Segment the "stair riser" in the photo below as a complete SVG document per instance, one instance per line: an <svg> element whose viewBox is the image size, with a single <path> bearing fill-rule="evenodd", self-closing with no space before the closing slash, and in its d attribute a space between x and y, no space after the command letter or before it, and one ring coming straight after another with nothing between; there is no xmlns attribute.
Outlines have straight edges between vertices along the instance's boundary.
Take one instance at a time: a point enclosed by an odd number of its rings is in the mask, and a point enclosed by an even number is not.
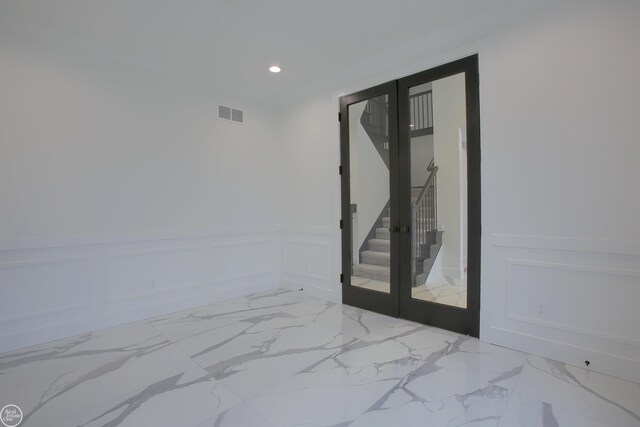
<svg viewBox="0 0 640 427"><path fill-rule="evenodd" d="M369 246L369 250L373 251L384 252L390 252L390 245L386 244L372 243L371 242L367 245Z"/></svg>
<svg viewBox="0 0 640 427"><path fill-rule="evenodd" d="M385 218L382 219L383 227L388 229L390 226L390 219L383 219Z"/></svg>
<svg viewBox="0 0 640 427"><path fill-rule="evenodd" d="M362 263L367 264L383 266L389 267L390 265L390 258L384 258L362 254L361 261Z"/></svg>
<svg viewBox="0 0 640 427"><path fill-rule="evenodd" d="M418 286L423 284L425 283L427 278L428 278L428 273L421 273L416 276L414 286Z"/></svg>
<svg viewBox="0 0 640 427"><path fill-rule="evenodd" d="M376 238L379 239L385 239L389 240L390 238L390 233L388 229L388 228L380 228L376 229Z"/></svg>
<svg viewBox="0 0 640 427"><path fill-rule="evenodd" d="M389 282L390 278L390 274L387 272L374 272L363 270L358 269L358 266L354 266L353 273L354 276L366 278L368 279L381 281L385 282Z"/></svg>

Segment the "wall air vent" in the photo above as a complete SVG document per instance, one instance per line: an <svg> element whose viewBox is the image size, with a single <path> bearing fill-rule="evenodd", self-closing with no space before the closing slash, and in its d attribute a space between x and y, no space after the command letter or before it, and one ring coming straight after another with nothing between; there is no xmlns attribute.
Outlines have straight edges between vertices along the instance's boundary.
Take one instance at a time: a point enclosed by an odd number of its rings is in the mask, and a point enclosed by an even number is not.
<svg viewBox="0 0 640 427"><path fill-rule="evenodd" d="M220 105L219 107L218 116L219 119L231 121L239 123L243 123L243 111Z"/></svg>

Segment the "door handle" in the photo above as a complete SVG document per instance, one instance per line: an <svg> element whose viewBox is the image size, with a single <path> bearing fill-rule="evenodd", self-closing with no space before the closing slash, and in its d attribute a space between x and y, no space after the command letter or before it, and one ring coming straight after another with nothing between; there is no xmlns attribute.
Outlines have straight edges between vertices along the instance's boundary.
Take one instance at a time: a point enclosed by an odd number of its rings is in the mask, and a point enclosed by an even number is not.
<svg viewBox="0 0 640 427"><path fill-rule="evenodd" d="M408 233L410 232L410 228L409 226L406 226L402 227L402 232L404 233Z"/></svg>
<svg viewBox="0 0 640 427"><path fill-rule="evenodd" d="M398 225L396 225L392 227L388 227L390 228L388 229L390 233L398 233L400 229Z"/></svg>

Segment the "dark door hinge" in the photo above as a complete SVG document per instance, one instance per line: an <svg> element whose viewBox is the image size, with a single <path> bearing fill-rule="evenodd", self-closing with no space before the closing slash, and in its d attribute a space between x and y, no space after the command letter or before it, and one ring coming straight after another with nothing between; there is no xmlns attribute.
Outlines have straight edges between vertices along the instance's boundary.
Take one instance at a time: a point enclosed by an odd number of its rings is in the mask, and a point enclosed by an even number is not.
<svg viewBox="0 0 640 427"><path fill-rule="evenodd" d="M341 122L341 112L338 112L338 121Z"/></svg>
<svg viewBox="0 0 640 427"><path fill-rule="evenodd" d="M341 219L339 223L340 229L343 229L343 220Z"/></svg>
<svg viewBox="0 0 640 427"><path fill-rule="evenodd" d="M341 272L340 277L340 283L344 283L344 276Z"/></svg>
<svg viewBox="0 0 640 427"><path fill-rule="evenodd" d="M341 164L339 167L339 175L342 175L343 171L343 168Z"/></svg>

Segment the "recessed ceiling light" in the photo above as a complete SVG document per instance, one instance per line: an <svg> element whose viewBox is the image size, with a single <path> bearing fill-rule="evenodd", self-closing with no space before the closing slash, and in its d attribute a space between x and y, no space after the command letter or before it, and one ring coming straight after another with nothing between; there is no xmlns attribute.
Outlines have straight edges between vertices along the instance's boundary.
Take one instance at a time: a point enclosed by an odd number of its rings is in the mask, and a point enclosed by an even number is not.
<svg viewBox="0 0 640 427"><path fill-rule="evenodd" d="M279 73L281 70L280 66L274 65L270 67L269 66L269 71L273 73Z"/></svg>

